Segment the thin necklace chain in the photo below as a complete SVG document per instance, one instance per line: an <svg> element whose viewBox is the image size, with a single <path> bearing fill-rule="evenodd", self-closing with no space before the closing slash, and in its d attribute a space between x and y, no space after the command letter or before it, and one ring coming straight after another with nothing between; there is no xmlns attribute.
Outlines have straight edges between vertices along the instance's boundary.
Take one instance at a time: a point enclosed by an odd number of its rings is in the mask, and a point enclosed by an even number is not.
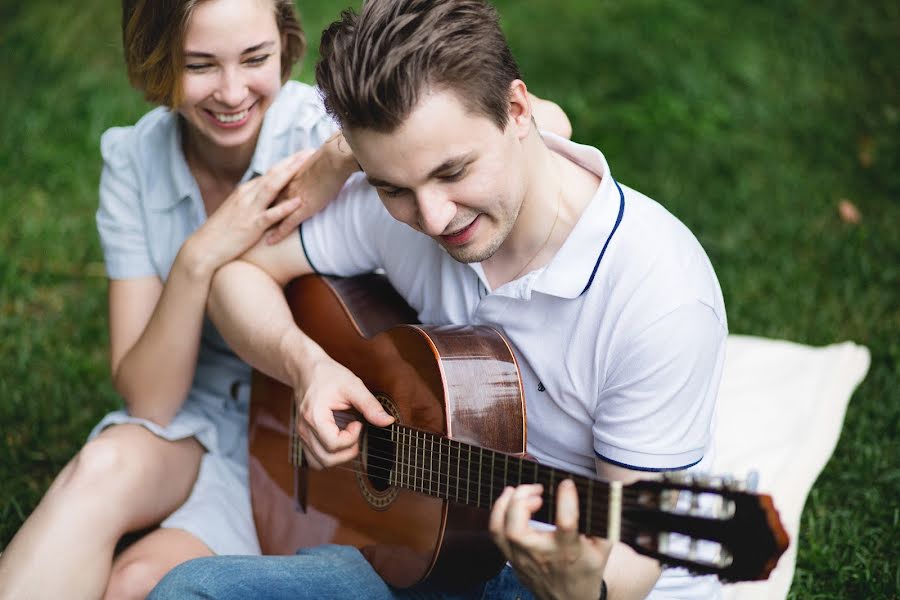
<svg viewBox="0 0 900 600"><path fill-rule="evenodd" d="M560 211L560 207L563 194L563 188L562 184L561 171L558 163L556 164L557 176L560 187L557 195L556 212L552 225L544 241L541 245L531 256L528 260L512 278L510 281L516 280L524 273L526 269L546 247L550 240L557 224Z"/></svg>

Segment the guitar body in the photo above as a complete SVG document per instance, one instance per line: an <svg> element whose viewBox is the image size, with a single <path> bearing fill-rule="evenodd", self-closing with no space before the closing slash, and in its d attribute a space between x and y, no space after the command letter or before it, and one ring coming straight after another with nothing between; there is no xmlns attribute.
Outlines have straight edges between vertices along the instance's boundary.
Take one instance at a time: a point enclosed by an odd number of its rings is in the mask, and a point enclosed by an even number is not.
<svg viewBox="0 0 900 600"><path fill-rule="evenodd" d="M365 453L354 463L320 471L290 463L298 450L292 431L292 389L256 372L251 401L249 438L251 495L256 526L263 554L292 555L297 549L325 544L356 545L386 582L399 588L425 582L460 588L489 578L503 567L504 559L487 534L488 512L390 485L382 476L391 468L390 448ZM286 292L296 323L333 358L350 369L403 425L509 454L522 455L526 449L524 400L515 359L507 342L494 330L483 327L429 327L415 324L416 315L380 275L346 279L308 276L295 281Z"/></svg>

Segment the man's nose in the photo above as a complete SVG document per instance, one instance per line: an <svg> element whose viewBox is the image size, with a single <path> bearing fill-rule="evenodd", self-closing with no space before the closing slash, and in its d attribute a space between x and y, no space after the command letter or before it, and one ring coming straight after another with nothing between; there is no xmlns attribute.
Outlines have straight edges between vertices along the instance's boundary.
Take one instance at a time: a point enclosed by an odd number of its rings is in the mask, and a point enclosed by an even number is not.
<svg viewBox="0 0 900 600"><path fill-rule="evenodd" d="M450 199L444 190L435 187L431 187L419 192L417 196L418 218L420 229L429 236L437 236L446 233L446 229L453 219L456 212L456 205Z"/></svg>

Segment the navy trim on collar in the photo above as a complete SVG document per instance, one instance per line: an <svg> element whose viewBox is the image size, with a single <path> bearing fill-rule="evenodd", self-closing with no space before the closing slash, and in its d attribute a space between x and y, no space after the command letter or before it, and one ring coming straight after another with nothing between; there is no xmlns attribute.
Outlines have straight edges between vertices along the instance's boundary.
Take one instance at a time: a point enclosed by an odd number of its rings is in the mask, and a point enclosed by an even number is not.
<svg viewBox="0 0 900 600"><path fill-rule="evenodd" d="M618 183L613 179L614 182L620 194L620 206L617 219L598 257L590 277L585 287L582 291L580 295L583 295L590 287L594 279L600 263L611 240L621 222L623 217L625 204L624 194Z"/></svg>

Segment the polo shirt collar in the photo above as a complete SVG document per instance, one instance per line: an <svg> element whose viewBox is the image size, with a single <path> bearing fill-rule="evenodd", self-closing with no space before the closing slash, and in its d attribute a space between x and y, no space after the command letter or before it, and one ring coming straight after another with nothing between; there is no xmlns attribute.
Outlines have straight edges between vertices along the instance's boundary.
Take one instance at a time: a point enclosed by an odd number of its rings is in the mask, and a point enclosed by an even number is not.
<svg viewBox="0 0 900 600"><path fill-rule="evenodd" d="M618 183L614 181L605 158L599 150L593 147L575 143L545 132L544 138L548 147L597 175L601 180L594 195L560 249L547 265L533 274L530 291L571 299L578 297L588 289L593 281L607 247L611 242L624 214L624 195Z"/></svg>

